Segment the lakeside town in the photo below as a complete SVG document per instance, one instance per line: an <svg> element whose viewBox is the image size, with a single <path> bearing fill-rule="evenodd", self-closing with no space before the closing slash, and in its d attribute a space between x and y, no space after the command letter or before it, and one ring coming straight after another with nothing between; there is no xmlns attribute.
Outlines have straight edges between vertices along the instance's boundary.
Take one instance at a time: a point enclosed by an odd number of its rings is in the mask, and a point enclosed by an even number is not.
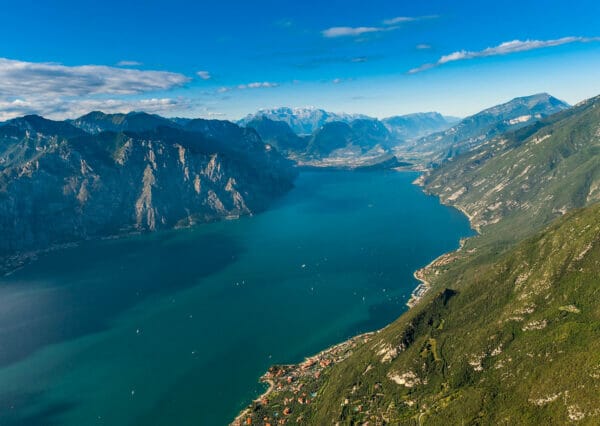
<svg viewBox="0 0 600 426"><path fill-rule="evenodd" d="M232 422L230 426L258 425L269 426L306 423L305 408L313 403L319 396L318 391L332 366L346 360L356 349L369 341L377 333L371 332L353 337L306 359L300 364L272 366L259 380L269 385L267 391L255 400Z"/></svg>

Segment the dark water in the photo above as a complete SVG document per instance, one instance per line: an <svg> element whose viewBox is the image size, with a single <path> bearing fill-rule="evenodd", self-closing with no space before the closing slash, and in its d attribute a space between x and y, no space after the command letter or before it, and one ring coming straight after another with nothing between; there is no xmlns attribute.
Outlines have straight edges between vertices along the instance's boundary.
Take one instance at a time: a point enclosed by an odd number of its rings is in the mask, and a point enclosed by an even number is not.
<svg viewBox="0 0 600 426"><path fill-rule="evenodd" d="M346 172L302 172L294 190L267 212L254 217L200 226L196 228L117 240L88 243L76 248L51 253L17 273L0 280L0 425L223 425L264 388L256 381L270 364L295 362L351 335L385 326L405 310L405 303L416 283L411 273L439 255L457 247L459 238L471 234L467 219L457 211L440 205L437 199L427 196L411 183L417 174L390 172L358 173Z"/></svg>

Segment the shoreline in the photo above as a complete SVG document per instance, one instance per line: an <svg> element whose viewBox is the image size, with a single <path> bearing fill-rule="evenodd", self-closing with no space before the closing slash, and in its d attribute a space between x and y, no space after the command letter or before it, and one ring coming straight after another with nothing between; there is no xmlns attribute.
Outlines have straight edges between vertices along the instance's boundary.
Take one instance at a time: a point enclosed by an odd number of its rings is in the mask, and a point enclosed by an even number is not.
<svg viewBox="0 0 600 426"><path fill-rule="evenodd" d="M124 229L123 232L111 234L88 237L78 240L60 243L54 243L47 247L38 249L34 249L23 252L18 252L0 257L0 277L8 277L32 263L36 262L40 257L56 251L64 250L78 247L83 244L97 242L126 239L146 234L147 235L190 229L206 224L229 221L235 221L254 216L255 212L249 211L248 213L242 214L234 214L217 217L209 217L200 222L192 222L184 224L177 224L171 227L151 231L147 230L129 229Z"/></svg>
<svg viewBox="0 0 600 426"><path fill-rule="evenodd" d="M300 394L301 390L305 390L314 385L323 377L323 372L348 358L357 346L368 342L379 331L374 331L360 334L328 347L314 355L307 357L301 362L294 364L273 365L260 377L259 382L265 383L269 385L268 389L256 398L234 418L229 426L237 426L258 424L256 417L260 417L265 414L260 412L269 406L269 396L276 390L282 394L287 393L294 394L293 398L284 398L285 407L281 407L283 418L295 414L297 406L309 405L316 396L306 391ZM271 424L275 424L274 418Z"/></svg>
<svg viewBox="0 0 600 426"><path fill-rule="evenodd" d="M442 205L454 208L462 213L468 220L471 229L476 232L475 236L461 238L459 242L459 247L455 250L448 252L442 254L423 267L417 270L413 273L413 277L420 282L412 292L410 297L406 304L411 310L426 295L431 288L430 282L425 279L425 275L428 270L438 264L442 264L456 252L460 252L468 239L480 235L480 227L474 223L473 217L461 207L457 205L447 203L439 196L426 191L424 183L426 173L425 171L420 174L418 178L413 181L413 184L420 187L425 194L436 196Z"/></svg>
<svg viewBox="0 0 600 426"><path fill-rule="evenodd" d="M459 248L442 254L423 267L418 269L413 273L413 277L420 282L411 293L410 299L405 303L411 309L419 303L431 288L430 282L426 280L424 275L427 270L439 264L443 265L454 258L454 253L458 252L462 250L467 239L473 237L465 237L460 239L459 244ZM268 389L251 403L235 417L234 421L230 423L230 426L240 426L244 425L243 418L250 419L250 423L245 424L253 424L251 418L253 405L265 402L265 398L273 392L275 384L273 381L267 382L269 373L276 365L270 367L269 371L259 378L259 382L265 382L270 384ZM295 370L301 369L308 362L318 357L335 351L336 349L345 345L350 345L357 340L363 338L369 338L373 335L377 334L381 329L370 332L361 334L350 338L342 342L327 348L312 357L307 357L303 363L282 366ZM444 203L439 196L427 192L424 187L423 180L426 172L420 171L421 173L418 178L413 181L413 184L421 187L423 192L430 195L434 195L439 199L441 204L455 208L467 217L471 229L476 232L476 236L480 234L479 229L473 223L472 217L460 207ZM418 170L393 169L399 172L416 171Z"/></svg>
<svg viewBox="0 0 600 426"><path fill-rule="evenodd" d="M268 387L266 391L253 400L251 404L238 414L238 416L231 422L231 426L241 426L243 423L243 419L249 415L251 411L251 406L256 403L258 403L268 397L272 392L275 388L275 383L272 379L268 379L262 380L265 376L264 374L259 380L259 382L268 383Z"/></svg>

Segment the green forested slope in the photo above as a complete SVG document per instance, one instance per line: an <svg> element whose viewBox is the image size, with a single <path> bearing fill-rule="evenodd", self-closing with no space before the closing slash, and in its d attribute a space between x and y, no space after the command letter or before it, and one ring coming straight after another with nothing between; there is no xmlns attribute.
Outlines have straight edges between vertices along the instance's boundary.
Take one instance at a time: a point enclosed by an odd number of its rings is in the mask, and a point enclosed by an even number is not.
<svg viewBox="0 0 600 426"><path fill-rule="evenodd" d="M337 420L347 424L366 421L408 424L421 422L428 424L563 424L571 420L582 420L584 424L598 424L600 418L600 268L600 205L568 215L545 231L513 248L498 259L475 262L441 278L428 298L381 332L346 361L339 364L330 371L311 412L313 424L329 424Z"/></svg>
<svg viewBox="0 0 600 426"><path fill-rule="evenodd" d="M600 200L600 96L522 130L496 138L474 151L465 154L424 176L423 180L426 190L440 196L443 202L457 206L468 214L475 226L488 236L507 236L514 241L570 210Z"/></svg>

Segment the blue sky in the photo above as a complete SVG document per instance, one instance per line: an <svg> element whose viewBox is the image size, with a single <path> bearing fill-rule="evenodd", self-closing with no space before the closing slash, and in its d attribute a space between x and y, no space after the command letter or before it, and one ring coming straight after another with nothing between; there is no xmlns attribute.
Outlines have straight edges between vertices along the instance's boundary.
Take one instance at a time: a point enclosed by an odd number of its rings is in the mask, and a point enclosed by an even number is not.
<svg viewBox="0 0 600 426"><path fill-rule="evenodd" d="M0 4L3 18L0 33L0 120L27 113L38 113L55 118L73 117L94 109L113 111L144 110L168 116L195 116L236 119L259 108L283 106L315 106L338 112L358 112L380 117L420 111L439 111L446 114L464 116L510 98L545 91L572 103L600 93L600 2L596 1L419 1L233 1L113 1L95 2L58 0L41 5L39 1L22 0Z"/></svg>

